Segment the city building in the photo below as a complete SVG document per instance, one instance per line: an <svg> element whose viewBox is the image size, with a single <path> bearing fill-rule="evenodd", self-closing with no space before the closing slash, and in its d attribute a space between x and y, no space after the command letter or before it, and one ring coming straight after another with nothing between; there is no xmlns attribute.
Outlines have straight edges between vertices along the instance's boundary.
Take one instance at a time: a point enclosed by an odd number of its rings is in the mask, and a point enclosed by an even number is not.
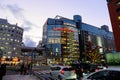
<svg viewBox="0 0 120 80"><path fill-rule="evenodd" d="M105 25L101 26L101 28L96 27L85 23L82 24L82 29L81 29L83 33L83 36L87 36L87 38L83 41L86 41L85 45L87 42L88 41L92 42L92 47L100 46L101 48L100 47L99 51L101 54L105 53L112 52L116 51L116 49L114 41L114 36L112 32L110 31L109 30L108 26Z"/></svg>
<svg viewBox="0 0 120 80"><path fill-rule="evenodd" d="M4 61L2 62L6 61L6 64L8 60L9 61L14 60L12 61L16 60L14 61L18 60L18 58L21 54L21 49L23 34L23 29L21 28L16 24L15 25L8 23L7 19L0 19L0 48L2 52L2 59L0 59Z"/></svg>
<svg viewBox="0 0 120 80"><path fill-rule="evenodd" d="M76 26L76 23L72 20L59 16L56 16L54 19L50 18L48 18L44 26L43 27L43 42L48 52L47 52L48 57L52 59L52 62L56 61L59 62L63 61L65 62L69 61L76 60L79 58L79 45L78 30Z"/></svg>
<svg viewBox="0 0 120 80"><path fill-rule="evenodd" d="M110 17L111 22L114 35L115 40L116 50L118 52L120 52L120 0L107 0L107 4Z"/></svg>
<svg viewBox="0 0 120 80"><path fill-rule="evenodd" d="M45 46L47 53L48 56L46 56L54 61L51 62L56 61L65 61L63 62L71 61L82 60L84 57L83 53L87 50L87 46L86 45L89 40L93 45L91 46L94 47L99 46L102 48L98 51L102 54L108 51L109 52L115 51L115 49L113 33L109 31L109 30L108 26L104 25L99 28L95 26L90 25L82 22L82 20L81 16L77 15L75 15L74 17L73 15L73 20L71 19L66 18L61 16L57 16L53 19L54 18L48 18L46 22L43 27L43 42L42 42Z"/></svg>

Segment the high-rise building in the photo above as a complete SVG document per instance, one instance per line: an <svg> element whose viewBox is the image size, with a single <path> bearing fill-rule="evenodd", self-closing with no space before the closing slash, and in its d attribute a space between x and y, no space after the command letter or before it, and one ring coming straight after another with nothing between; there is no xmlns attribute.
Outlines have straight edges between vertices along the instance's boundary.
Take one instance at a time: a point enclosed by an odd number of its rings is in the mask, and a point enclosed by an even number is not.
<svg viewBox="0 0 120 80"><path fill-rule="evenodd" d="M87 50L87 46L86 45L88 41L92 42L92 47L100 46L102 47L99 51L101 54L105 52L110 52L115 51L114 41L114 37L112 32L110 32L108 26L104 25L99 28L95 26L90 25L82 22L82 20L81 16L77 15L76 14L73 18L73 21L72 19L64 18L66 17L57 16L53 19L54 18L48 18L44 26L43 27L43 42L41 42L45 45L46 51L48 51L47 55L48 55L47 57L51 56L52 59L57 60L57 59L62 60L65 62L68 60L75 60L82 59L84 56L84 52Z"/></svg>
<svg viewBox="0 0 120 80"><path fill-rule="evenodd" d="M107 4L108 8L111 21L113 31L115 40L116 50L118 52L120 52L120 0L107 0Z"/></svg>
<svg viewBox="0 0 120 80"><path fill-rule="evenodd" d="M54 19L50 18L48 18L44 26L43 27L43 42L45 45L47 49L48 47L49 51L50 54L47 55L52 57L50 58L54 58L54 60L63 61L68 61L75 60L79 58L79 43L78 34L78 30L76 26L76 23L72 20L59 16L56 16Z"/></svg>
<svg viewBox="0 0 120 80"><path fill-rule="evenodd" d="M12 59L14 57L19 57L21 53L21 49L23 34L23 29L18 26L17 24L15 25L8 23L9 22L5 19L0 19L0 48L2 51L3 52L2 57L6 59Z"/></svg>

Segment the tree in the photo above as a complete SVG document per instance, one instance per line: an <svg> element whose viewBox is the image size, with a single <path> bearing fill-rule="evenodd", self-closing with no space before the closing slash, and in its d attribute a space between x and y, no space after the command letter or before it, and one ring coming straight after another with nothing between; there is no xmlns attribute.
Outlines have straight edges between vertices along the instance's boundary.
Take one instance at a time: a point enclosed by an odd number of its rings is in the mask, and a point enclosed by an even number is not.
<svg viewBox="0 0 120 80"><path fill-rule="evenodd" d="M99 47L96 47L96 48L86 51L85 54L90 62L95 63L99 62L101 58L101 54L99 52Z"/></svg>
<svg viewBox="0 0 120 80"><path fill-rule="evenodd" d="M85 53L84 53L87 58L87 60L88 60L93 63L99 62L101 58L101 54L99 52L99 48L102 48L99 46L93 47L93 46L92 42L88 41L87 41L86 45L86 49Z"/></svg>

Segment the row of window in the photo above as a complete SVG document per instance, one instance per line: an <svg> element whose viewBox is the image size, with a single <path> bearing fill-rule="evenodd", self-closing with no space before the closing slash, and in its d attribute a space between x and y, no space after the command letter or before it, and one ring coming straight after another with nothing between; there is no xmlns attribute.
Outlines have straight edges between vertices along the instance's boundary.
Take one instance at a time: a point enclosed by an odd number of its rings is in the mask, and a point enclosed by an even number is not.
<svg viewBox="0 0 120 80"><path fill-rule="evenodd" d="M10 29L14 29L18 30L22 32L23 31L16 26L8 25L0 24L0 27Z"/></svg>
<svg viewBox="0 0 120 80"><path fill-rule="evenodd" d="M0 32L7 32L5 31L15 33L21 35L22 35L23 32L15 30L7 29L0 28Z"/></svg>
<svg viewBox="0 0 120 80"><path fill-rule="evenodd" d="M13 34L5 33L1 33L0 31L0 37L15 37L17 39L22 39L22 36L20 35Z"/></svg>
<svg viewBox="0 0 120 80"><path fill-rule="evenodd" d="M18 42L18 43L22 41L22 40L15 39L9 38L3 38L5 37L1 38L0 36L0 42L2 39L2 43L4 41L14 42L12 41Z"/></svg>

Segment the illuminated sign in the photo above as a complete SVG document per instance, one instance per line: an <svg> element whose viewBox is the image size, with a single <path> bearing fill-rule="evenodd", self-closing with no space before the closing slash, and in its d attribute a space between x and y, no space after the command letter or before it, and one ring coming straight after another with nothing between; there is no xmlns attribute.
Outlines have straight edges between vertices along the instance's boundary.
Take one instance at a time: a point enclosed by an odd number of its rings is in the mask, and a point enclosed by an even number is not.
<svg viewBox="0 0 120 80"><path fill-rule="evenodd" d="M63 31L74 32L74 31L67 28L53 28L54 31Z"/></svg>
<svg viewBox="0 0 120 80"><path fill-rule="evenodd" d="M66 25L76 27L76 25L68 23L64 23L64 25Z"/></svg>

